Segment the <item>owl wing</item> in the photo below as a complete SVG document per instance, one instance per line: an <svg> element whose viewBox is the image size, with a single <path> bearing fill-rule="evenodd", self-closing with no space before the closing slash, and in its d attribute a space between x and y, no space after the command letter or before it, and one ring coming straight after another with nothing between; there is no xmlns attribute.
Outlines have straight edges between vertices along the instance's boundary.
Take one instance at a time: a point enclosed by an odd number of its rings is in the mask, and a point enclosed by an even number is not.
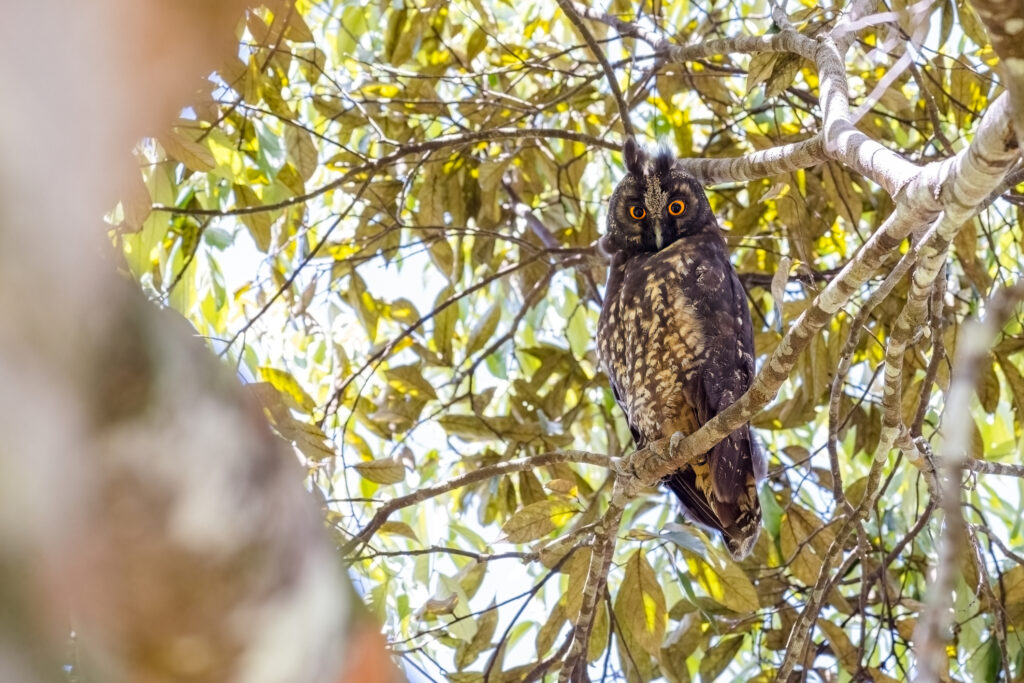
<svg viewBox="0 0 1024 683"><path fill-rule="evenodd" d="M753 334L744 290L723 251L709 249L700 262L704 266L692 282L685 282L686 294L695 304L695 313L703 322L705 345L702 361L687 387L687 401L695 412L698 424L702 425L733 403L749 388L754 375ZM692 467L685 468L666 478L666 483L682 501L688 513L698 522L722 532L731 552L738 556L745 555L756 540L761 516L756 493L756 483L762 468L760 454L751 438L748 425L743 425L716 445Z"/></svg>

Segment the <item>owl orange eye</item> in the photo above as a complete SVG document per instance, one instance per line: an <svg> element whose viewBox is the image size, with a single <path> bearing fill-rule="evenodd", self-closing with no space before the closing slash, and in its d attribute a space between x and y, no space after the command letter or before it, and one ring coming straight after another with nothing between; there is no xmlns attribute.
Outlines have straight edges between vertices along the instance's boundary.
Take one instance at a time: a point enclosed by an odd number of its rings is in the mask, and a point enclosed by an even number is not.
<svg viewBox="0 0 1024 683"><path fill-rule="evenodd" d="M685 208L685 203L679 200L677 200L670 203L668 208L669 212L672 216L677 216L682 214Z"/></svg>
<svg viewBox="0 0 1024 683"><path fill-rule="evenodd" d="M646 211L644 208L637 205L634 205L629 208L629 213L632 218L636 220L642 220L646 215Z"/></svg>

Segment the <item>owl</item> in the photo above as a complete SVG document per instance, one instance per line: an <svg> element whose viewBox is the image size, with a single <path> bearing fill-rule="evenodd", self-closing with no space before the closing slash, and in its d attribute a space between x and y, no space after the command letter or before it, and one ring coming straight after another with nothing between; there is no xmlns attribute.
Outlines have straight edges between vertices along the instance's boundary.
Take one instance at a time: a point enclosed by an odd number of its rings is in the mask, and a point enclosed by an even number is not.
<svg viewBox="0 0 1024 683"><path fill-rule="evenodd" d="M745 293L730 263L723 238L701 184L683 170L669 151L662 149L653 158L630 137L623 150L627 173L610 196L607 231L600 243L612 260L598 328L598 353L619 406L623 409L638 448L678 431L688 435L735 401L748 389L754 377L753 334ZM765 471L764 456L751 437L749 425L745 424L691 464L662 480L681 502L687 518L722 534L730 554L737 559L747 555L756 541L762 517L756 488Z"/></svg>

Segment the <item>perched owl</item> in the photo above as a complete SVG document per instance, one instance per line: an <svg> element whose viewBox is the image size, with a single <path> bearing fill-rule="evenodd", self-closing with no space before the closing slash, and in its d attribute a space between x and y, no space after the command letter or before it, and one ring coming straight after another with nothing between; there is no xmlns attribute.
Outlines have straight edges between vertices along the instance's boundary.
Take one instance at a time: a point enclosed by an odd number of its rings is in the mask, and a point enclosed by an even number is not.
<svg viewBox="0 0 1024 683"><path fill-rule="evenodd" d="M618 403L624 411L638 448L679 431L688 435L739 398L749 387L754 377L753 334L744 290L731 266L724 241L701 185L682 169L665 149L652 158L630 138L623 149L627 174L614 191L610 201L607 233L600 242L612 259L598 330L598 352ZM752 440L749 425L743 425L692 464L679 470L663 480L681 501L686 515L695 522L722 533L730 553L738 559L749 553L759 534L761 512L756 489L765 467L763 455Z"/></svg>

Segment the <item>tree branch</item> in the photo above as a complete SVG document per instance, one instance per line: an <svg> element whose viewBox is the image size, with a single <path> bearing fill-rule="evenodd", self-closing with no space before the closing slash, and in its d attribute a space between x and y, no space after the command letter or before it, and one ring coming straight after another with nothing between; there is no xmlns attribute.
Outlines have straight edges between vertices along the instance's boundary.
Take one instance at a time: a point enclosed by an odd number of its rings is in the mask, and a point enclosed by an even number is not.
<svg viewBox="0 0 1024 683"><path fill-rule="evenodd" d="M595 530L593 551L586 582L583 588L583 601L572 635L572 642L559 676L560 683L571 681L575 683L589 680L586 673L588 644L599 598L603 594L627 497L625 481L622 477L617 476L615 481L609 506Z"/></svg>
<svg viewBox="0 0 1024 683"><path fill-rule="evenodd" d="M525 470L530 470L555 464L572 462L589 464L608 468L612 466L611 459L607 456L584 451L567 450L553 452L505 462L476 469L437 485L421 489L409 494L393 499L378 509L369 523L347 543L341 549L341 554L346 557L356 548L365 545L373 535L388 519L397 510L414 505L456 489L487 479Z"/></svg>
<svg viewBox="0 0 1024 683"><path fill-rule="evenodd" d="M943 416L944 443L937 456L940 473L941 504L944 514L944 526L935 567L935 576L928 588L926 605L916 628L913 639L918 667L917 682L928 683L939 680L941 674L948 669L946 649L952 609L952 584L960 553L965 543L966 535L960 507L962 494L960 479L971 440L971 419L970 400L975 390L981 364L997 336L1024 296L1024 279L1012 286L998 290L989 300L984 320L965 324L957 346L953 377Z"/></svg>
<svg viewBox="0 0 1024 683"><path fill-rule="evenodd" d="M630 118L630 110L623 97L615 72L592 34L583 21L570 0L558 0L558 4L587 44L591 52L599 62L606 75L606 79L617 104L625 135L632 138L635 134Z"/></svg>

